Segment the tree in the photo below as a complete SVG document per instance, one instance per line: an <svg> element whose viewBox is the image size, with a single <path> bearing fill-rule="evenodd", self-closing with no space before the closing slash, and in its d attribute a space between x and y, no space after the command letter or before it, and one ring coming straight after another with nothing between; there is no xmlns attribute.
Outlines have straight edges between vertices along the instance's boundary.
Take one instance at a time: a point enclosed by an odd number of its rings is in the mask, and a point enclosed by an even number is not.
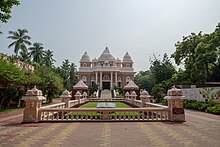
<svg viewBox="0 0 220 147"><path fill-rule="evenodd" d="M65 59L62 63L62 65L60 67L56 68L56 72L63 78L63 82L64 88L68 90L72 90L72 86L74 86L75 85L77 81L76 72L76 65L74 63L70 63L69 60Z"/></svg>
<svg viewBox="0 0 220 147"><path fill-rule="evenodd" d="M26 81L25 70L21 69L17 67L12 63L8 61L1 58L0 59L0 82L3 86L3 89L0 90L0 95L1 99L0 104L0 109L8 107L10 102L13 98L19 99L19 96L22 96L17 94L22 85L25 84Z"/></svg>
<svg viewBox="0 0 220 147"><path fill-rule="evenodd" d="M50 68L49 67L41 66L35 70L35 73L38 78L37 84L45 95L47 95L47 102L52 102L52 99L58 97L60 95L64 88L63 87L63 81L61 77Z"/></svg>
<svg viewBox="0 0 220 147"><path fill-rule="evenodd" d="M26 45L31 45L31 42L29 40L32 38L26 34L29 32L25 29L18 29L18 30L14 32L15 31L9 31L10 36L6 37L9 39L15 40L7 47L10 48L13 46L14 46L14 53L16 54L16 58L17 57L20 50L23 52L27 52L27 48Z"/></svg>
<svg viewBox="0 0 220 147"><path fill-rule="evenodd" d="M69 60L65 59L65 62L64 60L61 66L61 77L63 78L64 82L64 88L68 90L70 90L70 79L69 81L70 77L70 64Z"/></svg>
<svg viewBox="0 0 220 147"><path fill-rule="evenodd" d="M72 90L71 89L77 82L76 69L76 65L73 63L71 63L70 66L70 79L69 77L70 83L70 89L68 90Z"/></svg>
<svg viewBox="0 0 220 147"><path fill-rule="evenodd" d="M55 63L52 63L56 61L53 59L53 51L47 50L44 52L44 65L49 67L53 67L51 66Z"/></svg>
<svg viewBox="0 0 220 147"><path fill-rule="evenodd" d="M135 80L134 78L136 84L138 85L140 89L144 89L148 91L149 92L151 92L152 88L154 83L153 84L152 77L153 77L151 71L149 70L145 71L141 71L135 76Z"/></svg>
<svg viewBox="0 0 220 147"><path fill-rule="evenodd" d="M11 9L15 4L16 6L20 4L19 1L20 0L1 0L0 3L0 20L2 23L6 23L11 17ZM1 30L0 33L1 34L2 34Z"/></svg>
<svg viewBox="0 0 220 147"><path fill-rule="evenodd" d="M203 83L207 81L213 81L219 78L218 70L215 69L219 69L219 61L218 63L219 57L220 35L220 22L216 27L215 31L209 34L202 34L201 30L198 34L192 33L187 37L183 37L182 41L178 41L175 46L176 46L176 50L173 54L172 56L175 60L176 64L179 65L183 63L185 67L185 74L190 81L194 83Z"/></svg>
<svg viewBox="0 0 220 147"><path fill-rule="evenodd" d="M39 63L41 65L43 62L43 58L45 54L45 50L44 52L43 48L44 50L43 45L42 43L35 43L32 45L34 46L29 48L30 52L30 56L32 56L33 60L33 62Z"/></svg>
<svg viewBox="0 0 220 147"><path fill-rule="evenodd" d="M150 70L152 74L152 79L150 80L153 80L154 84L158 84L165 80L170 79L172 76L176 71L169 58L166 53L165 53L163 57L162 61L160 60L154 56L154 58L151 62Z"/></svg>
<svg viewBox="0 0 220 147"><path fill-rule="evenodd" d="M19 58L22 62L23 61L30 63L31 61L31 59L29 53L27 51L24 51L20 52L20 54Z"/></svg>

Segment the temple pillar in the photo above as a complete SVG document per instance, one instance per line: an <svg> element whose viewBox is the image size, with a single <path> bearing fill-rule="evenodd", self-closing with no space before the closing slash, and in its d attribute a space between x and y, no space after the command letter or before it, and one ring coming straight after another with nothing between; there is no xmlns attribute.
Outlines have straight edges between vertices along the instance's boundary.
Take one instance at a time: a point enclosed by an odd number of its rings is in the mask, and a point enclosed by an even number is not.
<svg viewBox="0 0 220 147"><path fill-rule="evenodd" d="M100 72L100 90L102 90L102 72Z"/></svg>
<svg viewBox="0 0 220 147"><path fill-rule="evenodd" d="M32 89L27 91L25 96L22 97L22 100L24 100L26 104L24 111L23 118L23 122L27 122L30 123L34 122L38 122L38 120L39 120L41 116L40 115L42 114L38 113L39 109L41 106L43 100L47 100L46 99L42 94L42 91L37 89L36 86Z"/></svg>
<svg viewBox="0 0 220 147"><path fill-rule="evenodd" d="M95 72L95 82L96 86L98 82L98 74L99 73Z"/></svg>
<svg viewBox="0 0 220 147"><path fill-rule="evenodd" d="M174 121L185 121L185 115L183 106L183 102L185 98L186 97L182 95L182 93L181 89L178 89L174 87L172 89L168 90L167 94L168 95L164 98L167 99L168 103L168 107L170 110L168 114L168 116L169 120Z"/></svg>
<svg viewBox="0 0 220 147"><path fill-rule="evenodd" d="M115 86L118 86L117 81L117 72L115 72Z"/></svg>
<svg viewBox="0 0 220 147"><path fill-rule="evenodd" d="M114 89L113 88L113 72L111 72L110 75L111 75L110 80L110 90Z"/></svg>

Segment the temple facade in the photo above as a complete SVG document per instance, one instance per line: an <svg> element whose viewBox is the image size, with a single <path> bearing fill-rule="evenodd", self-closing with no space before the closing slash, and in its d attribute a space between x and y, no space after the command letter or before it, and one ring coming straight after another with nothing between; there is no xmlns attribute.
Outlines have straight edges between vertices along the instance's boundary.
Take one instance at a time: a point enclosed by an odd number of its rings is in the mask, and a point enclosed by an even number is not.
<svg viewBox="0 0 220 147"><path fill-rule="evenodd" d="M100 90L107 89L111 90L116 86L123 87L131 81L129 80L134 80L134 75L135 73L133 67L133 62L128 52L125 54L122 61L119 58L115 59L110 52L108 48L109 47L106 47L103 52L97 60L96 58L92 60L91 61L89 55L86 51L82 56L80 61L80 66L78 72L78 80L82 80L87 86L94 84L98 85L98 86Z"/></svg>

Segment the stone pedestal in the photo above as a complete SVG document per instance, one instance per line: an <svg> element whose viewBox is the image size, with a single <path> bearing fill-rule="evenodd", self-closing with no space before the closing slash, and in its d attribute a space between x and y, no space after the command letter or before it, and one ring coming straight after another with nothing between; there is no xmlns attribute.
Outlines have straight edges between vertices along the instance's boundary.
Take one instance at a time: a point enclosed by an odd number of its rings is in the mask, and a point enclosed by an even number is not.
<svg viewBox="0 0 220 147"><path fill-rule="evenodd" d="M125 98L129 98L129 94L130 95L128 91L125 93Z"/></svg>
<svg viewBox="0 0 220 147"><path fill-rule="evenodd" d="M136 100L137 96L136 92L134 90L130 95L131 103L134 104L134 100Z"/></svg>
<svg viewBox="0 0 220 147"><path fill-rule="evenodd" d="M175 88L173 88L169 90L168 89L167 96L164 98L167 99L168 103L168 108L170 109L169 116L168 116L171 121L185 121L185 114L183 106L183 102L185 98L186 97L182 96L182 92L181 90L174 87Z"/></svg>
<svg viewBox="0 0 220 147"><path fill-rule="evenodd" d="M38 118L40 117L38 113L38 110L41 106L43 100L47 100L46 99L42 94L42 91L37 89L35 86L33 89L27 91L25 96L22 97L22 100L24 100L26 104L24 111L23 120L23 122L38 122Z"/></svg>
<svg viewBox="0 0 220 147"><path fill-rule="evenodd" d="M65 90L65 92L64 90L60 96L61 100L62 98L62 102L65 102L66 104L65 108L69 108L70 106L69 102L72 96L71 95L69 91Z"/></svg>
<svg viewBox="0 0 220 147"><path fill-rule="evenodd" d="M140 96L142 103L142 107L143 107L147 106L145 104L146 102L150 102L150 97L151 97L148 92L149 91L143 90L145 91L142 91Z"/></svg>
<svg viewBox="0 0 220 147"><path fill-rule="evenodd" d="M76 100L78 100L78 104L80 104L80 99L82 96L80 92L78 90L75 95L74 95Z"/></svg>
<svg viewBox="0 0 220 147"><path fill-rule="evenodd" d="M83 97L86 102L87 100L87 98L88 94L84 91L82 95L82 97Z"/></svg>

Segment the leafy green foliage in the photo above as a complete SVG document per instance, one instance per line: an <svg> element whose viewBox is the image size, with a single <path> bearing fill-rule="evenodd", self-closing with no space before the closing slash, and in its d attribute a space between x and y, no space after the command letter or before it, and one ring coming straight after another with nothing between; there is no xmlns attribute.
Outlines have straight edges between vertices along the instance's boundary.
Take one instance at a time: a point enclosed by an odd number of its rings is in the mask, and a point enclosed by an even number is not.
<svg viewBox="0 0 220 147"><path fill-rule="evenodd" d="M23 84L25 81L25 71L18 68L12 63L8 61L4 60L1 57L0 59L0 82L3 83L18 83Z"/></svg>
<svg viewBox="0 0 220 147"><path fill-rule="evenodd" d="M201 102L194 100L185 100L184 103L184 108L197 110L205 112L207 112L220 115L220 103L218 102L213 102L209 103Z"/></svg>
<svg viewBox="0 0 220 147"><path fill-rule="evenodd" d="M0 82L5 88L0 89L0 98L1 96L0 105L0 109L7 108L12 100L16 101L18 102L20 98L24 93L23 85L27 85L29 81L30 80L26 80L29 78L28 75L29 73L26 71L15 66L12 62L4 60L5 59L0 58Z"/></svg>
<svg viewBox="0 0 220 147"><path fill-rule="evenodd" d="M26 34L29 32L25 29L19 29L16 31L9 31L10 36L6 37L9 39L15 40L7 47L10 48L13 46L14 46L14 53L16 54L16 58L17 57L20 50L22 51L20 52L24 53L22 54L27 53L27 49L26 45L31 45L31 42L29 40L32 38Z"/></svg>
<svg viewBox="0 0 220 147"><path fill-rule="evenodd" d="M89 94L91 95L96 91L98 90L98 85L93 83L94 84L89 85L88 90L89 88Z"/></svg>
<svg viewBox="0 0 220 147"><path fill-rule="evenodd" d="M11 17L11 9L15 4L16 6L20 4L19 1L20 0L1 0L0 3L0 20L2 23L6 23ZM0 33L1 34L2 34L1 30Z"/></svg>
<svg viewBox="0 0 220 147"><path fill-rule="evenodd" d="M176 50L173 54L172 56L175 60L176 64L179 65L183 63L185 66L185 71L184 73L185 79L189 79L190 82L197 83L203 83L209 81L215 81L220 79L220 73L219 75L220 69L220 40L220 22L216 27L215 31L209 34L202 34L202 32L197 33L199 34L192 33L188 36L187 37L183 37L182 41L178 41L175 46L176 46Z"/></svg>
<svg viewBox="0 0 220 147"><path fill-rule="evenodd" d="M71 89L72 91L72 87L76 84L77 80L76 73L76 65L74 63L70 63L69 60L65 59L60 67L56 68L55 72L56 71L63 79L63 82L64 88L70 91Z"/></svg>
<svg viewBox="0 0 220 147"><path fill-rule="evenodd" d="M176 71L169 58L166 53L165 55L164 53L163 59L161 60L154 56L154 58L151 62L150 70L146 71L142 71L137 74L135 78L135 82L139 87L141 89L145 89L153 95L156 100L157 101L159 102L163 96L165 96L166 93L169 88L173 85L174 81L172 78L172 77Z"/></svg>
<svg viewBox="0 0 220 147"><path fill-rule="evenodd" d="M40 88L46 96L47 94L47 102L52 102L52 98L58 97L64 89L63 86L63 81L61 77L50 68L43 66L45 67L41 67L35 70L35 73L38 78L37 85L39 86L39 90Z"/></svg>
<svg viewBox="0 0 220 147"><path fill-rule="evenodd" d="M43 58L45 53L44 48L42 43L35 43L32 45L34 46L29 48L30 52L30 56L32 56L33 60L33 62L35 62L41 65L43 64Z"/></svg>

